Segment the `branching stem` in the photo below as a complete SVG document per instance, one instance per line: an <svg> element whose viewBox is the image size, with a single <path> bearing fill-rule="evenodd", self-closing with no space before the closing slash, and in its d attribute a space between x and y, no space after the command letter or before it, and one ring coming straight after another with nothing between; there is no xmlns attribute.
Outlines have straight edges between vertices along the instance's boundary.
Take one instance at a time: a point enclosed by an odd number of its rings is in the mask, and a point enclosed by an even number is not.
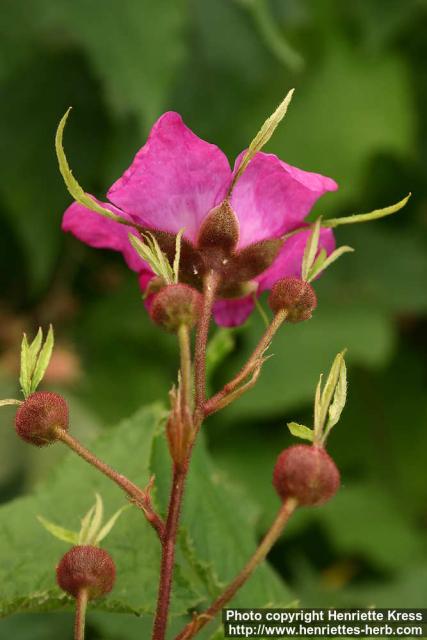
<svg viewBox="0 0 427 640"><path fill-rule="evenodd" d="M271 323L267 328L260 341L247 362L236 376L229 382L216 394L205 403L204 408L205 415L211 414L230 403L226 401L230 395L234 399L233 393L244 383L249 376L253 374L262 363L263 354L264 354L275 334L287 317L286 311L279 311L274 317Z"/></svg>

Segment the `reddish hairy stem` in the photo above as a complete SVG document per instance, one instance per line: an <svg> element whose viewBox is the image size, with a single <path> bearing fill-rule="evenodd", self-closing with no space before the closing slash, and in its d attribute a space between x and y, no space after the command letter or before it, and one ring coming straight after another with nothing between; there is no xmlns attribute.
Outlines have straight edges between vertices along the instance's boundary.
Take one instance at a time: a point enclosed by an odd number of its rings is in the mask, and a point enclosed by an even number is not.
<svg viewBox="0 0 427 640"><path fill-rule="evenodd" d="M282 310L275 315L271 323L265 332L249 359L236 376L229 382L216 394L205 403L204 408L204 414L209 415L229 404L227 396L234 394L236 390L262 363L262 358L265 351L268 347L275 334L287 317L286 311ZM236 397L233 395L231 401Z"/></svg>
<svg viewBox="0 0 427 640"><path fill-rule="evenodd" d="M209 400L205 405L204 413L206 417L221 410L242 396L246 392L254 387L260 375L262 365L264 360L262 359L259 364L255 367L249 380L235 390L216 399L212 405Z"/></svg>
<svg viewBox="0 0 427 640"><path fill-rule="evenodd" d="M283 503L271 527L263 539L253 555L243 569L206 611L198 615L176 636L175 640L188 640L194 636L203 627L210 622L231 599L252 574L256 567L264 560L275 543L280 536L291 515L297 506L297 501L293 498L287 498Z"/></svg>
<svg viewBox="0 0 427 640"><path fill-rule="evenodd" d="M141 489L127 478L99 459L87 449L75 438L63 429L57 428L56 433L58 438L78 455L105 475L118 485L131 499L136 506L141 509L149 522L157 532L160 539L162 539L165 527L164 523L158 514L153 509L148 491L145 491Z"/></svg>
<svg viewBox="0 0 427 640"><path fill-rule="evenodd" d="M74 624L74 640L84 640L85 632L85 626L86 612L88 600L88 592L86 588L81 588L78 593L76 601L75 626Z"/></svg>
<svg viewBox="0 0 427 640"><path fill-rule="evenodd" d="M171 591L175 558L175 546L186 476L186 469L174 467L172 486L164 535L157 607L153 630L153 640L164 640L166 632Z"/></svg>
<svg viewBox="0 0 427 640"><path fill-rule="evenodd" d="M193 419L194 430L188 445L188 450L184 464L178 466L174 464L173 480L163 541L161 568L157 607L152 636L153 640L164 640L166 632L175 558L175 547L185 483L190 461L194 441L204 417L203 408L205 399L206 377L206 349L211 315L219 280L219 275L212 271L205 277L203 304L198 324L195 345L194 379L195 395L195 407ZM182 333L180 337L181 355L181 377L187 376L189 369L188 356L186 356L188 344L186 339ZM189 386L187 381L182 388L181 400L184 404L182 416L189 410Z"/></svg>

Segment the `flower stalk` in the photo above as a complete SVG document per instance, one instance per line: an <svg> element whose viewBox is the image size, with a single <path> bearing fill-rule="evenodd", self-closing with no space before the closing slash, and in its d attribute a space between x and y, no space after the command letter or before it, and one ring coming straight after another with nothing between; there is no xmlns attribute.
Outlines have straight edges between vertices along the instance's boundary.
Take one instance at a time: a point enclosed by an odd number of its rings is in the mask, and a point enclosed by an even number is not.
<svg viewBox="0 0 427 640"><path fill-rule="evenodd" d="M168 508L168 512L162 544L162 553L157 606L155 619L153 629L153 640L163 640L166 633L175 559L175 548L185 483L187 471L186 468L174 465L171 494Z"/></svg>
<svg viewBox="0 0 427 640"><path fill-rule="evenodd" d="M275 315L252 354L248 360L236 376L229 382L216 394L209 399L204 405L204 412L205 416L212 414L229 404L246 391L250 389L255 384L264 360L264 353L268 348L275 334L286 319L287 314L285 310L279 310ZM253 377L245 384L250 375Z"/></svg>
<svg viewBox="0 0 427 640"><path fill-rule="evenodd" d="M198 615L176 636L175 640L188 640L193 637L220 612L223 607L232 599L235 594L250 577L253 572L266 557L282 533L289 519L295 510L298 504L296 499L292 498L288 498L283 503L273 523L254 553L242 570L226 588L222 594L218 597L206 611Z"/></svg>
<svg viewBox="0 0 427 640"><path fill-rule="evenodd" d="M216 294L220 279L217 273L212 271L205 277L204 288L204 295L202 311L197 328L195 351L195 403L194 420L196 431L200 428L204 416L206 389L206 352L210 321Z"/></svg>
<svg viewBox="0 0 427 640"><path fill-rule="evenodd" d="M79 456L117 484L128 496L135 505L142 510L145 516L151 525L156 531L160 539L163 537L165 526L161 518L155 511L152 504L149 491L150 485L147 490L143 490L136 485L127 478L102 461L87 449L75 438L63 429L57 427L56 432L57 439L61 441Z"/></svg>
<svg viewBox="0 0 427 640"><path fill-rule="evenodd" d="M84 640L85 634L85 624L86 614L88 599L88 590L85 588L80 588L76 602L75 624L74 631L74 640Z"/></svg>

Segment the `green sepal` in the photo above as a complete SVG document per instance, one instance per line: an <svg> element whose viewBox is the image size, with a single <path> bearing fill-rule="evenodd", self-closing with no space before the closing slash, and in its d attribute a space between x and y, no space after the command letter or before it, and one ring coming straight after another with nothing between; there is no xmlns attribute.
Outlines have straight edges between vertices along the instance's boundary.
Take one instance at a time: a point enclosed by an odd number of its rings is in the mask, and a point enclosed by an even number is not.
<svg viewBox="0 0 427 640"><path fill-rule="evenodd" d="M54 335L52 325L50 325L46 340L43 345L43 332L40 327L33 341L30 344L25 333L21 345L21 351L20 374L19 380L23 395L26 398L35 391L42 380L49 364L52 355L54 343Z"/></svg>
<svg viewBox="0 0 427 640"><path fill-rule="evenodd" d="M314 437L314 433L313 429L311 429L305 426L295 422L291 422L287 424L290 433L294 436L306 440L313 442Z"/></svg>
<svg viewBox="0 0 427 640"><path fill-rule="evenodd" d="M302 279L309 283L341 256L345 253L354 251L354 249L348 246L343 246L336 249L328 256L326 250L323 248L319 251L320 230L324 225L320 216L313 225L312 230L305 247L302 264Z"/></svg>
<svg viewBox="0 0 427 640"><path fill-rule="evenodd" d="M313 264L315 261L318 250L319 241L321 224L322 220L320 216L313 225L311 233L307 241L304 252L303 256L302 267L302 280L308 281L309 274Z"/></svg>
<svg viewBox="0 0 427 640"><path fill-rule="evenodd" d="M79 531L73 531L66 529L51 522L41 516L36 517L48 532L49 531L55 537L59 539L73 544L97 546L109 533L124 510L128 509L131 505L125 505L118 510L103 526L102 523L104 512L103 501L99 493L95 493L96 500L94 505L90 508L81 521L81 526Z"/></svg>
<svg viewBox="0 0 427 640"><path fill-rule="evenodd" d="M327 379L322 389L322 385L323 375L320 376L316 390L314 408L314 441L321 444L325 442L331 430L338 422L346 402L347 392L347 380L345 360L344 361L345 350L336 355Z"/></svg>
<svg viewBox="0 0 427 640"><path fill-rule="evenodd" d="M323 227L334 228L341 225L367 222L385 217L393 214L399 211L406 205L412 194L410 192L405 198L394 204L383 208L374 210L368 213L350 215L339 218L327 219L323 220L322 225Z"/></svg>
<svg viewBox="0 0 427 640"><path fill-rule="evenodd" d="M271 138L275 130L286 114L289 105L293 96L294 89L291 89L284 99L273 113L263 124L260 130L250 144L246 152L230 187L230 193L238 180L246 169L248 165L256 154L258 153Z"/></svg>
<svg viewBox="0 0 427 640"><path fill-rule="evenodd" d="M53 332L52 325L50 325L48 333L46 340L39 353L34 370L32 378L32 392L36 389L42 380L49 364L52 355L54 344L54 337Z"/></svg>
<svg viewBox="0 0 427 640"><path fill-rule="evenodd" d="M142 259L148 263L155 274L163 279L166 284L170 285L178 282L178 277L182 235L184 230L183 229L177 234L175 248L175 255L173 267L171 265L166 254L162 251L158 242L154 235L147 231L139 237L131 233L128 235L131 245Z"/></svg>
<svg viewBox="0 0 427 640"><path fill-rule="evenodd" d="M124 219L98 204L93 198L84 191L76 179L73 175L68 163L63 147L63 133L71 108L69 108L61 119L56 132L55 141L55 147L60 171L66 186L70 194L76 202L97 213L120 223L124 223Z"/></svg>
<svg viewBox="0 0 427 640"><path fill-rule="evenodd" d="M307 278L307 282L310 282L314 279L323 271L327 268L340 257L344 254L349 252L353 252L354 250L352 247L344 245L334 250L328 257L326 251L322 249L318 257L314 262L310 270Z"/></svg>
<svg viewBox="0 0 427 640"><path fill-rule="evenodd" d="M79 544L79 535L75 532L62 527L55 524L43 517L39 515L37 518L44 528L56 538L63 541L70 543L74 545Z"/></svg>

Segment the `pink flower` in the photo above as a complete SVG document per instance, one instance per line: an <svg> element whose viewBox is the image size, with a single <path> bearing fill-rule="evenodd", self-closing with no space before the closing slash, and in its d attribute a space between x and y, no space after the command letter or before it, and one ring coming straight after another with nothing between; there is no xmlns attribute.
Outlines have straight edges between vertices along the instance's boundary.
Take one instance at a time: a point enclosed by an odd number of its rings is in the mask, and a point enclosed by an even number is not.
<svg viewBox="0 0 427 640"><path fill-rule="evenodd" d="M129 169L110 188L107 195L109 203L104 206L123 218L134 223L140 228L154 232L163 250L169 254L174 246L174 236L184 227L182 253L182 279L200 288L200 277L208 259L199 246L201 226L211 210L223 202L234 175L224 154L218 147L202 140L187 128L178 113L166 112L153 126L147 142L137 154ZM300 231L283 242L282 236L304 225L304 220L318 198L328 191L336 191L337 185L332 179L290 166L272 154L258 152L235 185L230 200L232 215L238 230L227 255L220 264L228 264L214 309L215 320L219 325L234 326L244 322L254 307L252 292L260 293L271 288L276 281L285 276L300 276L303 254L309 231ZM111 249L121 252L130 268L138 273L141 289L145 289L154 275L130 244L128 234L139 231L102 216L75 202L65 211L62 227L93 247ZM332 230L322 228L319 246L331 254L335 246ZM234 173L242 160L243 153L236 159Z"/></svg>

